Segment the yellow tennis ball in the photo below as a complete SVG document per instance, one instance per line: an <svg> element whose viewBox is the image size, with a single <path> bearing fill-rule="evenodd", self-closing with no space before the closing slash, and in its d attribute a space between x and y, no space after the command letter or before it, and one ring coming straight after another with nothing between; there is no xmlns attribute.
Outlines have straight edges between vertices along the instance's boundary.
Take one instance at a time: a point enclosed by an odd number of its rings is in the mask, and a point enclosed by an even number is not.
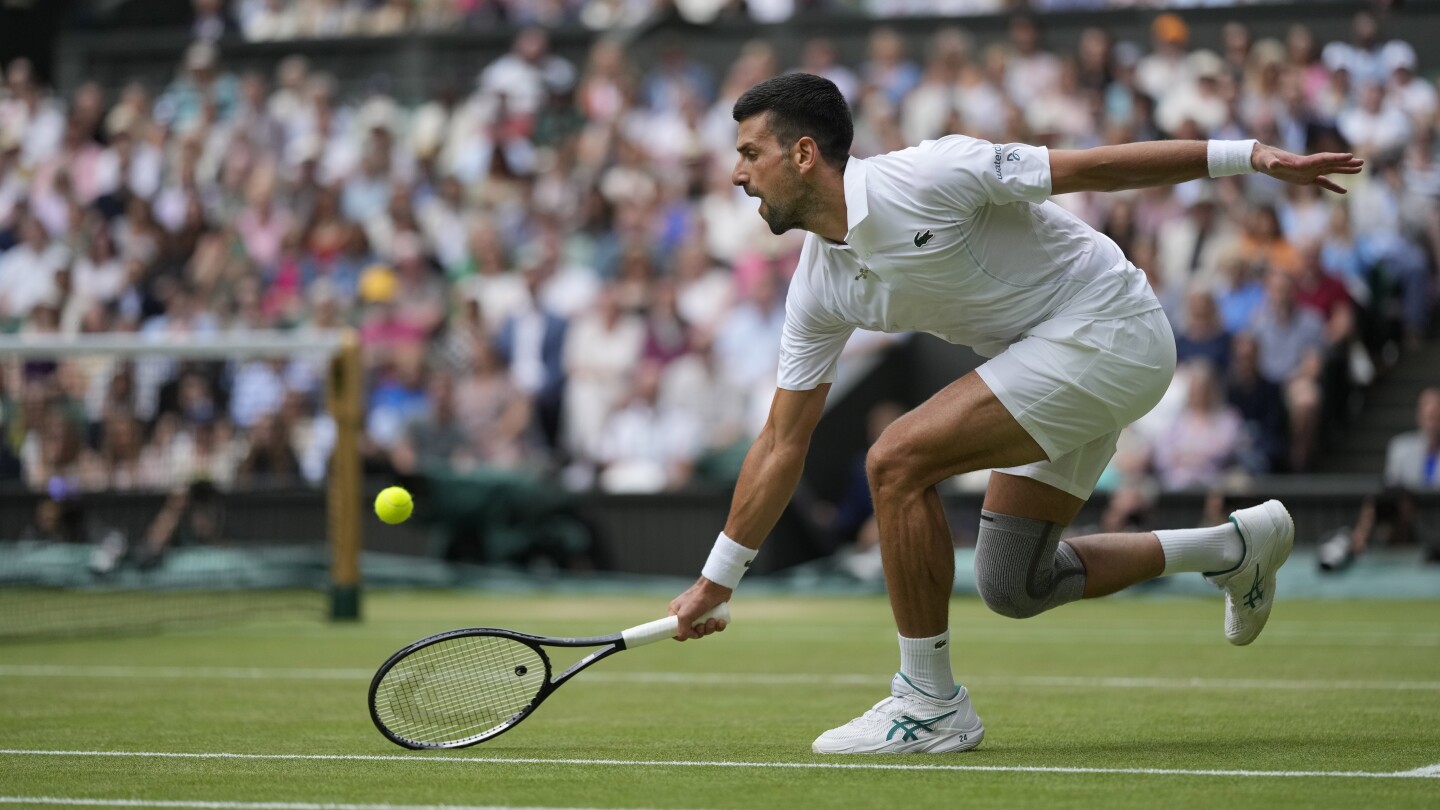
<svg viewBox="0 0 1440 810"><path fill-rule="evenodd" d="M401 487L392 486L381 491L377 496L374 507L377 515L382 521L388 524L398 524L409 518L413 510L413 501L409 492Z"/></svg>

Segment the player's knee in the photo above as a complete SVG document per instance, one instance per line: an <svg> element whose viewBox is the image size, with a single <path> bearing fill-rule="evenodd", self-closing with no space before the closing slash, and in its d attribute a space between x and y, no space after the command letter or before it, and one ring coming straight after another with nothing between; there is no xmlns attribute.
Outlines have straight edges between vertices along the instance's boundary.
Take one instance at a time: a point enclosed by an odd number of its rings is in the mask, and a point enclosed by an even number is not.
<svg viewBox="0 0 1440 810"><path fill-rule="evenodd" d="M1059 540L1062 526L1049 522L998 514L982 509L982 520L977 539L974 561L975 582L982 600L994 613L1016 619L1029 618L1065 603L1082 598L1084 586L1084 566L1074 549Z"/></svg>
<svg viewBox="0 0 1440 810"><path fill-rule="evenodd" d="M1023 575L1018 576L999 571L993 576L982 576L977 566L976 577L977 587L982 600L990 610L1000 615L1015 619L1033 618L1047 608L1037 600L1026 597Z"/></svg>
<svg viewBox="0 0 1440 810"><path fill-rule="evenodd" d="M871 447L866 456L866 473L870 488L877 495L902 491L909 488L914 477L915 467L915 458L913 452L907 448L902 440L891 438L887 433Z"/></svg>

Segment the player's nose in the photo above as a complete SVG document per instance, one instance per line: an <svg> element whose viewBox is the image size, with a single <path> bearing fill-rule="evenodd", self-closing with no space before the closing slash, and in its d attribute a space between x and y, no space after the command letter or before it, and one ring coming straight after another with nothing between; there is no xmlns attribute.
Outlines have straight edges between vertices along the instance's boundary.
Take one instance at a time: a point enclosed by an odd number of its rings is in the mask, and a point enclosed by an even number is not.
<svg viewBox="0 0 1440 810"><path fill-rule="evenodd" d="M741 167L738 161L732 172L731 180L733 185L738 186L743 186L747 185L749 178L747 173L742 171Z"/></svg>

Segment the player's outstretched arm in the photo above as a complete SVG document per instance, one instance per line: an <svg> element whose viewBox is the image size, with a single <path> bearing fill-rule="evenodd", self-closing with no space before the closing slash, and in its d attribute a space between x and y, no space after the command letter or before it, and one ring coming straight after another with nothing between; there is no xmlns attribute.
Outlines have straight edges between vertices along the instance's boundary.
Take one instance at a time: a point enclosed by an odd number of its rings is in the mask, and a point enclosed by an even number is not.
<svg viewBox="0 0 1440 810"><path fill-rule="evenodd" d="M1337 193L1346 193L1328 175L1359 174L1364 162L1348 153L1322 153L1301 156L1254 141L1160 141L1099 147L1082 150L1049 150L1053 195L1081 191L1114 191L1176 184L1200 178L1260 172L1297 185L1316 185Z"/></svg>
<svg viewBox="0 0 1440 810"><path fill-rule="evenodd" d="M758 548L778 521L798 485L812 434L822 414L830 383L805 391L777 389L766 424L748 452L737 483L723 537L719 538L706 570L713 572L712 565L725 569L725 553ZM676 639L698 638L724 629L724 623L713 619L699 627L690 627L695 619L720 603L729 601L734 589L702 575L695 584L671 602L669 613L680 618L680 629Z"/></svg>

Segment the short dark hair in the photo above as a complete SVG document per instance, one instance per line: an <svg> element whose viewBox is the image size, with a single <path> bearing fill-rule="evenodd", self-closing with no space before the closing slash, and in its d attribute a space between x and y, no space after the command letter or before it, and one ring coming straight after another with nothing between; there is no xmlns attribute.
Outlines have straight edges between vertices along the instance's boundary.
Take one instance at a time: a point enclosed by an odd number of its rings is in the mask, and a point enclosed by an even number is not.
<svg viewBox="0 0 1440 810"><path fill-rule="evenodd" d="M735 103L731 114L737 123L763 113L769 113L768 127L782 146L787 148L804 136L814 138L823 160L842 171L848 158L853 136L853 123L848 105L834 82L819 76L802 73L792 73L768 79L750 88Z"/></svg>

